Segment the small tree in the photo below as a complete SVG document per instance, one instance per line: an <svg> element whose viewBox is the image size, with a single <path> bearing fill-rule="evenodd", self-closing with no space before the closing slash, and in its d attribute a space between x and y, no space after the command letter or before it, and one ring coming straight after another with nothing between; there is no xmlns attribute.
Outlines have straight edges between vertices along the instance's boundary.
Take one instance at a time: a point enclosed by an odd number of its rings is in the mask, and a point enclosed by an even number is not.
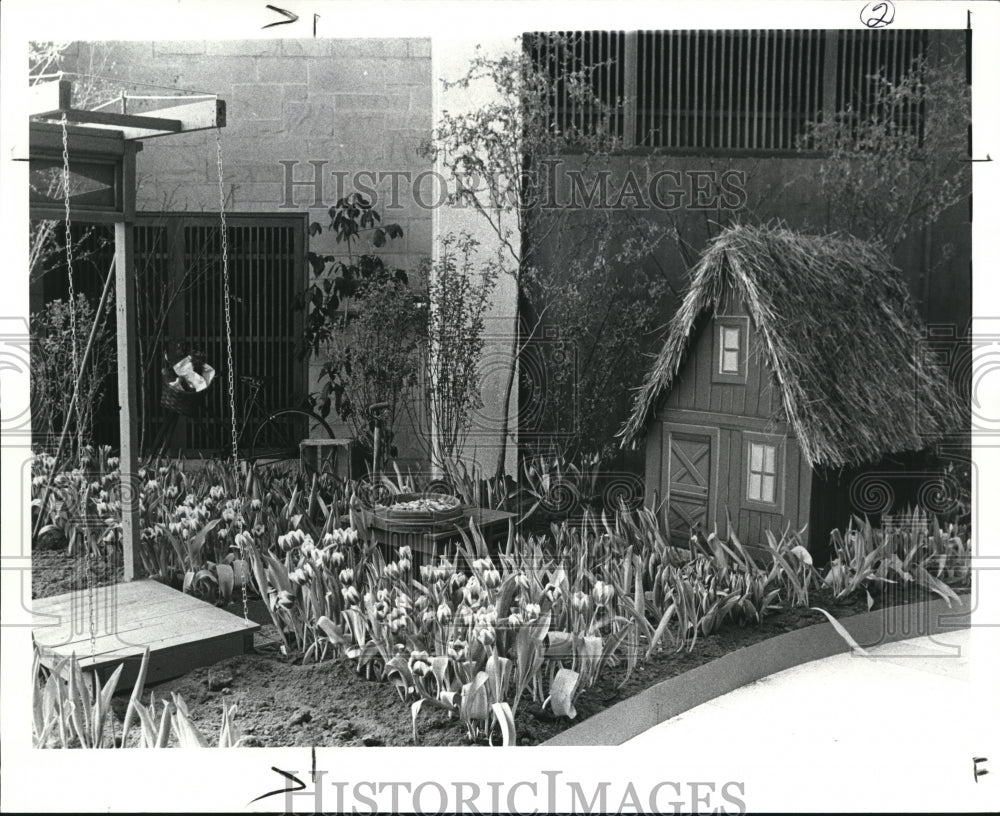
<svg viewBox="0 0 1000 816"><path fill-rule="evenodd" d="M970 195L971 169L965 158L967 129L971 121L970 92L958 60L933 64L920 57L910 70L894 81L883 72L869 77L874 93L863 111L849 106L828 119L810 123L800 145L825 153L814 173L822 196L829 202L827 226L868 239L878 240L892 251L912 232L935 222L944 211Z"/></svg>
<svg viewBox="0 0 1000 816"><path fill-rule="evenodd" d="M372 447L372 429L364 409L373 403L389 402L385 418L388 437L386 448L392 454L392 435L404 405L418 381L426 338L427 315L426 298L410 287L405 271L389 267L376 251L404 233L397 224L381 224L381 216L364 196L354 192L329 209L330 225L338 244L346 246L346 256L308 254L314 278L296 305L306 311L302 355L322 358L319 391L311 397L315 408L325 418L332 410L343 420L350 423L360 444ZM312 235L320 234L322 227L316 222L309 227ZM366 249L358 254L355 246L366 238Z"/></svg>
<svg viewBox="0 0 1000 816"><path fill-rule="evenodd" d="M445 468L463 453L469 429L468 423L472 412L482 407L479 367L485 344L485 317L499 272L499 259L478 262L479 242L467 233L449 234L440 239L441 251L437 260L423 262L422 277L427 280L430 306L428 325L429 347L425 356L426 365L422 379L424 390L423 406L432 429L426 436L431 440L430 459L435 466ZM414 426L420 425L420 418L413 416Z"/></svg>
<svg viewBox="0 0 1000 816"><path fill-rule="evenodd" d="M544 269L538 253L548 237L564 225L571 213L546 212L544 218L539 217L539 204L547 196L545 172L548 163L570 153L579 170L586 170L620 145L612 126L620 102L609 103L598 95L595 74L603 65L583 66L577 58L577 44L571 36L546 36L547 61L534 58L530 46L491 58L478 53L462 78L444 83L445 89L469 90L482 83L493 90L486 102L465 113L444 112L434 130L426 154L440 163L458 182L450 194L450 204L474 209L492 231L502 250L500 267L516 284L515 332L511 342L510 364L501 405L501 424L496 476L504 474L507 440L510 433L510 404L519 360L531 344L556 297L566 297L568 290L553 269ZM585 279L607 274L604 258L577 255L573 273ZM552 117L552 99L564 97L578 114L559 127ZM598 212L593 229L606 232L611 229L611 218Z"/></svg>

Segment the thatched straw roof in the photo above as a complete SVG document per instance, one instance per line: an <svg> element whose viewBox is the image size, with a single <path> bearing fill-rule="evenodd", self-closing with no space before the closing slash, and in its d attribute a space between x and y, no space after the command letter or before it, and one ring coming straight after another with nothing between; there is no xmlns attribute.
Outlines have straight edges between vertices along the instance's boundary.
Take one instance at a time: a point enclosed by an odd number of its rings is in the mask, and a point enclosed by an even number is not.
<svg viewBox="0 0 1000 816"><path fill-rule="evenodd" d="M810 464L837 467L868 463L890 453L922 449L935 439L962 426L962 410L951 384L937 366L918 365L924 328L898 272L879 248L851 237L803 235L781 227L728 227L710 244L694 270L690 290L670 324L668 337L638 395L631 416L620 433L624 444L635 443L661 396L670 388L681 367L696 321L706 312L714 314L724 302L744 303L755 329L756 347L751 349L775 373L785 413Z"/></svg>

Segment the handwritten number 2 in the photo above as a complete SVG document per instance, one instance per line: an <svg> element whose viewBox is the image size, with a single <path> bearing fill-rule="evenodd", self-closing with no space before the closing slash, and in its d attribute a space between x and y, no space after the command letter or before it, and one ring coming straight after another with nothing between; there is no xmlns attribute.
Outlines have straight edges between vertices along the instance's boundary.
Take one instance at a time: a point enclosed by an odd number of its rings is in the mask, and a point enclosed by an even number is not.
<svg viewBox="0 0 1000 816"><path fill-rule="evenodd" d="M893 22L895 14L895 9L891 0L883 0L880 2L870 2L865 5L861 13L861 20L866 27L871 28L882 28L887 26Z"/></svg>

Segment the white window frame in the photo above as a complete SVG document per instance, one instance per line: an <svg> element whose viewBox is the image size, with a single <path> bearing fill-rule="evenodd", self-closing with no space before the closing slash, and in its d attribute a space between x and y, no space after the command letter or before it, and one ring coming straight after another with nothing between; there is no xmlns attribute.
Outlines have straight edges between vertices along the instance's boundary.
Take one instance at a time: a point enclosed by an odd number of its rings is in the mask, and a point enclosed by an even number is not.
<svg viewBox="0 0 1000 816"><path fill-rule="evenodd" d="M770 434L744 431L742 442L743 455L741 487L741 501L744 508L771 513L782 513L784 505L786 460L786 437ZM755 455L759 451L759 458L755 466ZM770 479L770 491L766 490ZM768 454L773 450L772 459ZM758 494L755 499L753 493Z"/></svg>
<svg viewBox="0 0 1000 816"><path fill-rule="evenodd" d="M745 385L747 380L747 368L749 333L749 317L721 315L715 317L713 324L713 358L712 383ZM731 370L726 367L726 356L736 351L736 370ZM729 346L727 335L735 330L737 332L736 347Z"/></svg>

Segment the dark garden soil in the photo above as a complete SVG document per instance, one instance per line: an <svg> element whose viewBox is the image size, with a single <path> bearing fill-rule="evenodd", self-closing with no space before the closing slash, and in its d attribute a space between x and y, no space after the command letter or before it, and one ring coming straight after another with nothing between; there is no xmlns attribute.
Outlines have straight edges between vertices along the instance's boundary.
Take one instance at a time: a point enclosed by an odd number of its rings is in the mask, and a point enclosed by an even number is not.
<svg viewBox="0 0 1000 816"><path fill-rule="evenodd" d="M64 539L53 537L53 541L34 546L32 554L32 598L48 597L87 588L88 575L93 587L109 585L123 580L123 571L120 552L111 557L96 557L88 558L82 555L68 556Z"/></svg>
<svg viewBox="0 0 1000 816"><path fill-rule="evenodd" d="M211 742L216 739L224 706L237 705L236 723L250 746L413 746L409 703L402 702L392 684L367 681L356 673L353 662L338 658L317 664L301 665L297 658L282 655L275 628L268 623L256 634L255 652L192 671L185 676L147 687L159 700L170 699L170 692L178 692L187 703L193 720ZM726 654L783 633L824 621L822 614L808 609L783 609L768 615L761 624L752 626L728 625L719 632L699 639L691 652L664 651L637 667L629 681L619 688L626 671L624 665L605 670L595 685L576 698L577 718L573 720L551 718L534 702L522 701L516 716L518 745L537 745L581 721L661 681L683 673ZM36 549L32 582L36 598L80 588L82 573L63 550ZM451 746L470 744L462 726L442 711L425 707L418 722L420 745ZM835 603L828 591L817 591L810 597L811 604L825 609L838 618L868 611L864 596L847 603ZM110 566L95 560L90 567L96 582L109 583L114 573ZM126 692L115 699L120 722L128 699Z"/></svg>

